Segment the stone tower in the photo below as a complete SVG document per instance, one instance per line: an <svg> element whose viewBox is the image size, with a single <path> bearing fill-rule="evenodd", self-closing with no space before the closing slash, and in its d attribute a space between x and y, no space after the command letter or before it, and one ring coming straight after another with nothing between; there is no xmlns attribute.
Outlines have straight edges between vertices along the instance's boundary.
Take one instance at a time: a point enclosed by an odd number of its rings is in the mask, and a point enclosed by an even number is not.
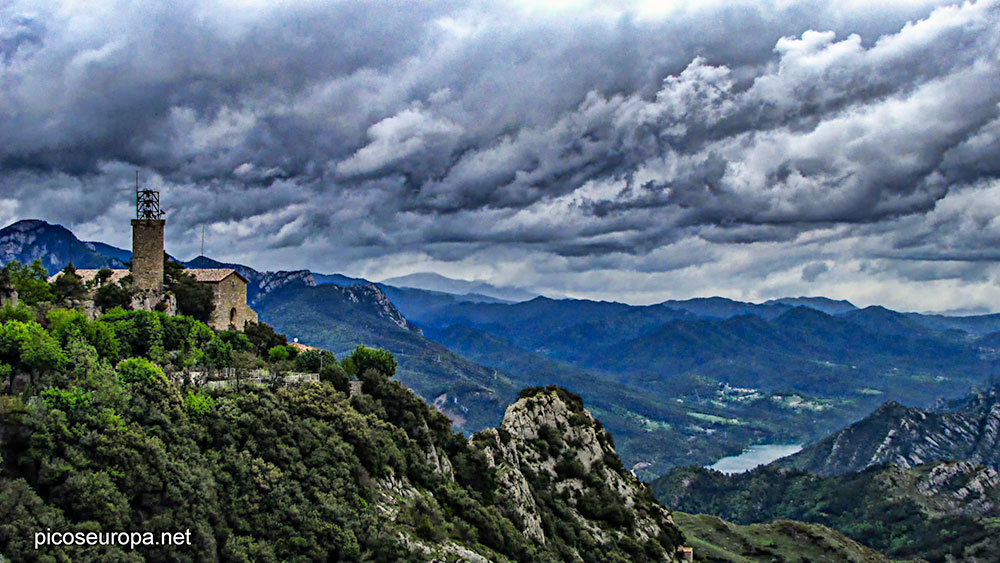
<svg viewBox="0 0 1000 563"><path fill-rule="evenodd" d="M138 291L162 292L164 277L164 237L165 221L159 203L159 192L148 190L138 190L138 175L137 178L137 218L132 220L132 266L133 288Z"/></svg>

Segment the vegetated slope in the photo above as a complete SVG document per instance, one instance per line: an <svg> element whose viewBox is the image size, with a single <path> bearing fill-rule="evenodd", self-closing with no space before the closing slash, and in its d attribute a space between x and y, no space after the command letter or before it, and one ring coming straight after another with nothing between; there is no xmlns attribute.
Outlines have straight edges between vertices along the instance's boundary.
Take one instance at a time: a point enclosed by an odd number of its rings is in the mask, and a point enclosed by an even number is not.
<svg viewBox="0 0 1000 563"><path fill-rule="evenodd" d="M825 526L786 520L779 520L771 523L739 526L708 515L700 514L694 515L676 511L672 513L675 521L685 534L689 546L693 548L697 560L709 563L769 563L777 561L809 561L817 563L888 563L889 559L880 553L856 542Z"/></svg>
<svg viewBox="0 0 1000 563"><path fill-rule="evenodd" d="M876 388L890 397L920 404L935 400L943 394L955 394L988 377L990 367L973 347L917 333L904 336L873 331L853 322L804 307L797 307L770 321L751 316L742 316L721 320L674 321L639 338L615 344L614 350L594 349L585 365L632 374L646 385L659 382L668 383L670 374L694 372L725 380L733 385L775 391L783 389L822 396L856 395L861 388Z"/></svg>
<svg viewBox="0 0 1000 563"><path fill-rule="evenodd" d="M394 380L374 372L364 373L361 393L349 397L325 382L289 388L247 387L243 391L179 389L154 363L127 361L116 370L83 339L71 333L65 349L87 363L37 378L44 392L0 396L0 512L0 554L18 561L61 559L80 561L138 560L161 561L403 560L526 561L669 561L683 538L665 509L621 466L610 439L574 395L555 389L534 389L509 408L501 428L469 440L451 430L448 420ZM161 532L190 531L191 545L129 549L118 546L69 547L33 546L36 531L66 532L142 531L159 540ZM511 494L510 482L520 486L520 496Z"/></svg>
<svg viewBox="0 0 1000 563"><path fill-rule="evenodd" d="M862 310L848 309L838 317L807 306L743 304L721 299L705 299L682 310L677 303L637 308L618 303L540 299L514 304L457 303L446 307L408 311L405 303L400 305L411 320L423 327L440 331L453 326L466 326L509 340L522 349L581 367L622 374L621 382L633 381L645 389L667 392L671 379L679 374L692 373L740 387L754 387L766 392L789 391L828 397L850 397L863 413L888 398L926 406L942 396L956 397L991 373L991 366L971 339L959 339L954 333L932 330L906 316L877 307Z"/></svg>
<svg viewBox="0 0 1000 563"><path fill-rule="evenodd" d="M458 427L467 431L474 431L497 424L507 404L515 399L518 387L500 372L474 363L429 340L398 311L379 288L373 284L344 287L332 284L311 286L300 280L286 283L262 296L258 296L255 306L262 319L290 338L298 338L303 342L328 349L340 356L361 344L389 349L399 360L399 379L429 401L433 401L454 420Z"/></svg>
<svg viewBox="0 0 1000 563"><path fill-rule="evenodd" d="M676 468L654 481L653 488L661 501L681 511L708 514L742 524L762 523L777 519L792 519L829 526L864 544L879 550L894 558L922 558L934 563L948 561L992 561L1000 550L1000 528L996 523L1000 513L1000 477L995 470L968 462L939 462L908 468L893 466L874 467L862 472L830 477L818 477L807 473L768 466L747 473L729 476L703 468Z"/></svg>
<svg viewBox="0 0 1000 563"><path fill-rule="evenodd" d="M192 268L233 268L248 279L248 302L259 312L262 319L306 343L322 346L342 353L361 343L388 348L399 356L401 380L412 386L427 400L440 399L437 404L465 430L472 431L495 425L499 421L505 406L516 397L516 387L495 370L477 365L424 338L392 305L379 290L366 281L337 275L319 275L321 285L317 285L316 275L307 270L263 272L242 264L222 262L200 255L185 264ZM28 263L41 256L50 272L61 270L72 258L77 267L124 267L121 257L129 258L128 251L102 244L81 242L68 229L40 221L21 221L0 231L0 262L15 259ZM350 288L326 284L332 281L350 284ZM271 294L284 289L281 296L270 300Z"/></svg>
<svg viewBox="0 0 1000 563"><path fill-rule="evenodd" d="M947 411L926 411L890 402L885 404L866 418L843 429L791 456L774 462L779 466L798 469L821 475L835 475L857 471L873 466L891 463L907 467L940 460L968 460L1000 471L1000 386L994 385L983 391L977 391L957 404L958 409Z"/></svg>

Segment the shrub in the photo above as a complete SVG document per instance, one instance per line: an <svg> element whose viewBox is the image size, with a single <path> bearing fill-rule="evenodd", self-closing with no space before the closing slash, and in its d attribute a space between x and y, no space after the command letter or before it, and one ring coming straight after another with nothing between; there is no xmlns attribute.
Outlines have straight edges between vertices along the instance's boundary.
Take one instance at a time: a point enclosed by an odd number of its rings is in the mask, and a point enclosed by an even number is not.
<svg viewBox="0 0 1000 563"><path fill-rule="evenodd" d="M62 274L51 284L53 293L55 298L60 301L65 299L76 300L81 299L86 293L86 289L72 264L69 264L63 269Z"/></svg>
<svg viewBox="0 0 1000 563"><path fill-rule="evenodd" d="M213 338L204 348L206 360L212 366L216 368L224 368L233 366L233 350L231 345L220 338Z"/></svg>
<svg viewBox="0 0 1000 563"><path fill-rule="evenodd" d="M307 350L300 353L295 357L294 364L297 371L314 373L318 373L328 365L337 364L336 357L332 353L325 350Z"/></svg>
<svg viewBox="0 0 1000 563"><path fill-rule="evenodd" d="M51 302L54 298L51 286L47 283L48 273L42 265L41 260L37 259L29 266L23 266L14 259L3 268L11 284L17 292L20 300L27 305L34 305L44 302Z"/></svg>
<svg viewBox="0 0 1000 563"><path fill-rule="evenodd" d="M280 362L288 360L290 356L287 346L282 345L278 345L273 347L268 350L268 358L270 362Z"/></svg>
<svg viewBox="0 0 1000 563"><path fill-rule="evenodd" d="M360 345L343 361L343 367L346 372L353 375L359 375L363 374L370 369L374 370L388 377L392 377L395 373L397 366L397 362L394 356L389 351L379 348L375 349Z"/></svg>
<svg viewBox="0 0 1000 563"><path fill-rule="evenodd" d="M165 376L163 370L157 365L144 358L131 358L120 361L117 367L119 380L126 384L141 383L154 383L160 381L165 381Z"/></svg>
<svg viewBox="0 0 1000 563"><path fill-rule="evenodd" d="M248 322L244 328L244 335L254 347L258 355L263 355L269 350L275 346L287 344L287 338L282 334L277 334L271 326L261 322Z"/></svg>
<svg viewBox="0 0 1000 563"><path fill-rule="evenodd" d="M36 373L42 373L60 368L66 361L65 354L56 339L35 322L8 321L0 325L0 360L14 367Z"/></svg>
<svg viewBox="0 0 1000 563"><path fill-rule="evenodd" d="M251 351L254 347L249 338L244 333L234 330L225 330L217 333L220 339L230 345L233 352L242 352Z"/></svg>
<svg viewBox="0 0 1000 563"><path fill-rule="evenodd" d="M320 380L329 383L339 391L347 393L350 389L350 377L337 362L333 362L329 364L324 364L323 368L319 371L319 376Z"/></svg>
<svg viewBox="0 0 1000 563"><path fill-rule="evenodd" d="M102 312L106 312L117 307L125 309L131 308L131 295L129 291L117 283L107 283L100 286L95 293L94 302L96 307Z"/></svg>
<svg viewBox="0 0 1000 563"><path fill-rule="evenodd" d="M208 322L214 310L213 294L212 289L208 284L199 283L192 275L184 274L179 276L172 284L168 284L168 288L176 296L177 310L179 314L189 316L204 322Z"/></svg>
<svg viewBox="0 0 1000 563"><path fill-rule="evenodd" d="M214 411L216 407L214 399L210 396L201 391L196 392L189 390L187 394L184 396L183 403L184 408L192 415L202 415Z"/></svg>
<svg viewBox="0 0 1000 563"><path fill-rule="evenodd" d="M36 316L33 310L22 303L19 303L17 307L6 304L0 307L0 323L12 320L24 322L34 321Z"/></svg>
<svg viewBox="0 0 1000 563"><path fill-rule="evenodd" d="M89 409L91 405L91 399L89 394L78 389L67 389L49 388L41 392L42 401L49 407L58 409L67 412Z"/></svg>

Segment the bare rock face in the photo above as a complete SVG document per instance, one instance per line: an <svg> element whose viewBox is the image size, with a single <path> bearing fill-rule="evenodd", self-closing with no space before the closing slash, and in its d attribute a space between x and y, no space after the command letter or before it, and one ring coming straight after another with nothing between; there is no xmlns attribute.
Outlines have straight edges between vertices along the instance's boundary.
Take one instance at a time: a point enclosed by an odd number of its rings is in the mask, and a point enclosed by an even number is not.
<svg viewBox="0 0 1000 563"><path fill-rule="evenodd" d="M258 272L254 272L250 275L242 274L246 277L251 280L254 286L253 301L254 302L280 288L286 285L298 282L313 288L316 284L313 274L308 270L296 270L298 271Z"/></svg>
<svg viewBox="0 0 1000 563"><path fill-rule="evenodd" d="M615 451L612 438L584 407L579 396L558 387L525 389L520 400L508 407L500 427L478 433L471 439L485 452L489 464L497 470L499 488L506 497L505 507L509 517L520 524L523 533L541 543L549 541L545 514L569 512L569 516L600 544L621 541L626 534L636 543L657 542L664 550L664 561L670 561L682 541L682 535L674 524L669 512L654 499L647 484L641 482L623 466Z"/></svg>
<svg viewBox="0 0 1000 563"><path fill-rule="evenodd" d="M935 511L948 514L959 514L985 516L995 516L998 512L997 502L1000 497L1000 475L993 469L966 461L941 463L933 466L927 474L920 477L915 484L916 491L927 498L926 503Z"/></svg>
<svg viewBox="0 0 1000 563"><path fill-rule="evenodd" d="M161 311L170 316L177 315L176 297L172 293L159 291L146 291L137 291L132 294L131 308L135 310Z"/></svg>
<svg viewBox="0 0 1000 563"><path fill-rule="evenodd" d="M364 304L375 311L377 315L391 322L402 329L420 332L418 328L410 323L396 308L382 290L374 282L360 285L348 286L335 286L344 296L347 301L356 304Z"/></svg>
<svg viewBox="0 0 1000 563"><path fill-rule="evenodd" d="M831 476L860 471L878 465L893 464L906 468L939 461L954 460L967 460L1000 471L1000 387L994 387L984 392L974 393L956 410L943 412L922 410L888 402L864 419L791 456L774 463L782 467L799 469L822 476Z"/></svg>

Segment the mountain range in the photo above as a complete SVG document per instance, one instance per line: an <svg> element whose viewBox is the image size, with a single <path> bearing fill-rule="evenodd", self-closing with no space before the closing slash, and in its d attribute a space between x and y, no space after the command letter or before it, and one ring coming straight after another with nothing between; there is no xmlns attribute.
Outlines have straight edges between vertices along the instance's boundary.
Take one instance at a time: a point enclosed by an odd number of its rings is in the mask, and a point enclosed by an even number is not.
<svg viewBox="0 0 1000 563"><path fill-rule="evenodd" d="M423 289L436 292L460 295L480 296L503 301L513 302L530 300L538 295L516 287L500 287L481 281L471 281L449 278L436 273L422 272L403 276L393 277L382 280L381 284L405 288Z"/></svg>
<svg viewBox="0 0 1000 563"><path fill-rule="evenodd" d="M948 317L895 312L879 307L859 308L848 302L812 297L779 299L757 304L721 298L701 298L643 306L609 302L541 297L516 302L472 291L490 289L465 285L448 286L462 294L368 282L360 278L307 271L263 272L247 266L198 257L187 262L190 267L233 267L250 280L248 298L263 320L293 338L343 354L359 344L386 347L400 358L400 380L451 417L459 429L469 432L496 425L521 386L560 384L582 395L615 436L623 459L642 477L652 478L677 465L709 463L753 443L811 443L867 415L888 399L925 408L944 398L957 398L991 374L995 363L1000 316ZM93 242L81 242L63 227L38 221L22 221L0 230L0 255L4 261L41 259L51 272L72 260L80 267L120 267L130 257L128 251Z"/></svg>

